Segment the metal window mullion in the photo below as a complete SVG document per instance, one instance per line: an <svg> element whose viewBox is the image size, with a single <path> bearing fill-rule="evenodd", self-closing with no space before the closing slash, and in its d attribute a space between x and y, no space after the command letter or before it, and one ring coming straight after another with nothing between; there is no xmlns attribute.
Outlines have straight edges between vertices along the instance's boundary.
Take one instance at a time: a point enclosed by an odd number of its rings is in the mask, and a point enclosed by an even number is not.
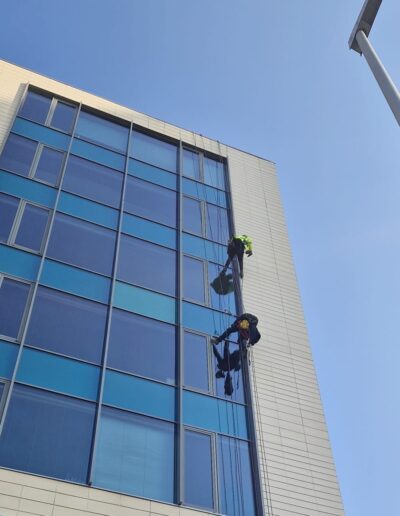
<svg viewBox="0 0 400 516"><path fill-rule="evenodd" d="M57 192L55 203L51 215L42 256L40 262L36 279L33 283L33 290L28 303L29 305L25 320L23 323L23 328L18 352L10 384L4 406L4 410L0 418L0 438L2 433L9 406L10 401L18 369L20 363L25 342L29 323L32 314L33 306L44 264L48 246L51 232L54 222L55 216L61 193L61 188L65 173L67 160L65 159L60 176L61 177ZM69 156L72 146L73 138L81 105L79 103L78 111L68 148L66 153L66 159Z"/></svg>
<svg viewBox="0 0 400 516"><path fill-rule="evenodd" d="M100 425L101 413L108 357L110 335L112 315L113 299L116 281L122 230L123 214L129 163L129 152L133 128L131 123L129 127L129 133L127 145L125 167L123 174L124 174L119 214L116 243L109 299L108 311L108 315L106 323L106 332L104 342L103 357L98 394L98 400L96 417L94 426L92 444L88 470L88 484L92 486L95 463Z"/></svg>
<svg viewBox="0 0 400 516"><path fill-rule="evenodd" d="M46 127L50 127L51 121L53 117L56 108L57 102L56 96L55 98L53 95L50 106L49 111L44 124Z"/></svg>

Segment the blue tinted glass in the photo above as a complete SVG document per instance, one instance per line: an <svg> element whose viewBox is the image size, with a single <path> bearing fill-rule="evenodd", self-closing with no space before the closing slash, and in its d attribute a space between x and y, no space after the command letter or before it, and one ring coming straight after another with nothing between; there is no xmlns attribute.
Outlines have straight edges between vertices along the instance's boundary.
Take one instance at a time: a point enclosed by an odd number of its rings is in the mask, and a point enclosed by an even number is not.
<svg viewBox="0 0 400 516"><path fill-rule="evenodd" d="M176 255L175 251L147 242L122 235L120 245L117 278L121 280L151 289L173 295L176 293Z"/></svg>
<svg viewBox="0 0 400 516"><path fill-rule="evenodd" d="M39 179L48 183L52 185L57 185L59 178L64 159L65 153L47 147L43 147L40 157L35 173L35 178Z"/></svg>
<svg viewBox="0 0 400 516"><path fill-rule="evenodd" d="M40 286L37 292L29 325L26 342L36 347L97 363L101 363L107 312L107 307L101 304Z"/></svg>
<svg viewBox="0 0 400 516"><path fill-rule="evenodd" d="M19 199L2 193L0 193L0 242L7 242L14 220L18 207Z"/></svg>
<svg viewBox="0 0 400 516"><path fill-rule="evenodd" d="M4 389L5 389L5 385L4 383L0 383L0 403L1 403L3 395Z"/></svg>
<svg viewBox="0 0 400 516"><path fill-rule="evenodd" d="M51 122L51 126L66 132L71 133L76 114L76 106L69 105L62 102L58 100Z"/></svg>
<svg viewBox="0 0 400 516"><path fill-rule="evenodd" d="M74 139L72 146L71 152L74 154L116 169L117 170L124 171L125 167L125 157L117 153L81 140Z"/></svg>
<svg viewBox="0 0 400 516"><path fill-rule="evenodd" d="M56 130L19 118L17 118L12 128L13 133L30 138L37 141L62 150L67 150L69 145L70 140L69 136Z"/></svg>
<svg viewBox="0 0 400 516"><path fill-rule="evenodd" d="M198 180L200 180L200 173L199 154L195 152L190 151L184 148L183 153L183 174L188 177Z"/></svg>
<svg viewBox="0 0 400 516"><path fill-rule="evenodd" d="M203 262L199 260L185 256L183 258L183 289L185 298L203 303L205 302L205 293L204 270Z"/></svg>
<svg viewBox="0 0 400 516"><path fill-rule="evenodd" d="M252 471L250 459L249 446L247 442L222 436L218 436L217 446L218 468L219 491L220 497L220 512L224 514L243 516L253 516L256 514L255 510L254 495L252 481Z"/></svg>
<svg viewBox="0 0 400 516"><path fill-rule="evenodd" d="M14 369L19 348L18 344L14 344L1 340L0 341L0 377L8 379L11 379Z"/></svg>
<svg viewBox="0 0 400 516"><path fill-rule="evenodd" d="M45 96L38 93L29 90L25 99L24 103L19 112L19 116L32 120L41 124L45 123L49 110L51 102L51 98Z"/></svg>
<svg viewBox="0 0 400 516"><path fill-rule="evenodd" d="M35 280L36 278L40 262L40 258L36 255L14 248L4 245L0 245L0 271L7 274L11 274L27 280Z"/></svg>
<svg viewBox="0 0 400 516"><path fill-rule="evenodd" d="M6 143L0 158L0 167L23 176L28 176L38 143L26 138L11 133Z"/></svg>
<svg viewBox="0 0 400 516"><path fill-rule="evenodd" d="M170 386L109 370L107 370L105 384L103 402L106 404L157 417L170 420L174 420L175 414L175 389Z"/></svg>
<svg viewBox="0 0 400 516"><path fill-rule="evenodd" d="M228 314L221 313L214 310L184 301L183 304L183 323L186 328L191 329L211 335L219 335L234 322L234 318Z"/></svg>
<svg viewBox="0 0 400 516"><path fill-rule="evenodd" d="M4 429L0 443L0 464L5 467L80 483L86 483L88 464L90 453L95 412L95 404L40 390L20 385L15 385L13 391Z"/></svg>
<svg viewBox="0 0 400 516"><path fill-rule="evenodd" d="M192 387L207 391L209 390L207 339L203 336L198 335L188 332L184 332L184 386Z"/></svg>
<svg viewBox="0 0 400 516"><path fill-rule="evenodd" d="M159 185L176 190L177 189L178 177L176 174L172 174L164 170L142 162L133 159L129 159L129 166L128 173L132 175Z"/></svg>
<svg viewBox="0 0 400 516"><path fill-rule="evenodd" d="M223 207L227 207L227 203L226 192L222 191L198 182L188 179L184 177L182 183L183 193L211 203Z"/></svg>
<svg viewBox="0 0 400 516"><path fill-rule="evenodd" d="M225 264L227 257L226 245L224 246L220 245L196 236L185 233L183 233L183 251L188 254L189 254L212 261L216 263Z"/></svg>
<svg viewBox="0 0 400 516"><path fill-rule="evenodd" d="M47 186L11 173L0 171L0 189L5 192L48 207L53 207L55 202L57 192L56 190Z"/></svg>
<svg viewBox="0 0 400 516"><path fill-rule="evenodd" d="M211 240L216 241L222 243L226 243L229 239L229 226L228 219L227 210L224 209L211 204L206 204L206 236Z"/></svg>
<svg viewBox="0 0 400 516"><path fill-rule="evenodd" d="M115 149L124 153L126 152L128 137L128 128L106 119L97 116L93 114L81 111L76 129L75 135L80 136L89 141L91 141L110 148Z"/></svg>
<svg viewBox="0 0 400 516"><path fill-rule="evenodd" d="M94 485L114 491L118 491L147 498L151 498L173 503L174 483L174 425L169 423L109 408L104 407L101 413L100 431L98 440L95 466L94 471Z"/></svg>
<svg viewBox="0 0 400 516"><path fill-rule="evenodd" d="M123 174L107 167L98 164L75 156L70 156L68 160L62 187L65 190L119 209L120 203L123 178Z"/></svg>
<svg viewBox="0 0 400 516"><path fill-rule="evenodd" d="M176 331L174 326L119 310L113 308L107 366L173 384L175 383L175 349Z"/></svg>
<svg viewBox="0 0 400 516"><path fill-rule="evenodd" d="M113 263L115 244L115 232L96 225L61 214L57 212L54 222L51 234L47 253L49 257L53 258L106 275L111 275Z"/></svg>
<svg viewBox="0 0 400 516"><path fill-rule="evenodd" d="M18 336L22 319L25 309L29 293L30 285L6 278L3 278L0 288L0 335L11 337L16 339Z"/></svg>
<svg viewBox="0 0 400 516"><path fill-rule="evenodd" d="M21 360L18 367L17 376L17 381L31 385L95 401L97 399L100 368L92 365L51 354L24 347Z"/></svg>
<svg viewBox="0 0 400 516"><path fill-rule="evenodd" d="M141 218L125 213L123 214L122 231L125 233L168 247L172 249L176 248L177 235L175 230Z"/></svg>
<svg viewBox="0 0 400 516"><path fill-rule="evenodd" d="M226 294L222 295L219 294L220 290L218 290L222 285L225 289L225 283L222 283L222 280L219 280L220 274L222 267L210 262L208 264L208 276L210 285L209 287L211 306L216 309L233 314L237 314L234 287L234 282L232 270L228 269L223 281L227 283L227 287ZM216 284L217 292L210 284L216 280Z"/></svg>
<svg viewBox="0 0 400 516"><path fill-rule="evenodd" d="M38 252L41 250L43 239L47 225L49 213L49 211L34 205L26 204L18 230L18 231L15 241L16 244L21 246Z"/></svg>
<svg viewBox="0 0 400 516"><path fill-rule="evenodd" d="M215 392L216 396L230 400L236 401L241 403L245 402L244 396L243 379L243 369L246 359L242 357L241 365L241 369L238 371L232 371L231 376L234 389L231 396L226 395L224 391L224 378L214 378L215 386ZM212 363L213 371L215 372L218 370L216 357L212 354ZM230 347L229 349L231 353L238 349L238 345L234 342L230 342ZM223 356L224 343L220 343L222 344L217 345L218 352Z"/></svg>
<svg viewBox="0 0 400 516"><path fill-rule="evenodd" d="M212 436L208 435L186 430L185 435L185 502L189 505L207 509L213 509L213 489L212 466L211 437Z"/></svg>
<svg viewBox="0 0 400 516"><path fill-rule="evenodd" d="M204 182L209 185L221 189L225 189L224 164L210 158L204 157Z"/></svg>
<svg viewBox="0 0 400 516"><path fill-rule="evenodd" d="M161 187L132 177L128 177L125 197L124 210L136 215L174 227L176 226L176 192Z"/></svg>
<svg viewBox="0 0 400 516"><path fill-rule="evenodd" d="M115 285L114 299L113 302L116 307L120 308L146 316L174 324L176 321L176 302L173 298L137 287L133 286L117 281Z"/></svg>
<svg viewBox="0 0 400 516"><path fill-rule="evenodd" d="M183 197L183 230L187 231L202 235L202 225L201 204L199 201L187 197Z"/></svg>
<svg viewBox="0 0 400 516"><path fill-rule="evenodd" d="M140 160L160 167L173 172L176 172L177 162L177 147L174 145L142 133L132 131L131 148L130 154L131 156Z"/></svg>
<svg viewBox="0 0 400 516"><path fill-rule="evenodd" d="M118 222L119 214L117 210L97 203L65 192L61 192L60 199L58 205L58 211L77 217L96 224L102 225L111 229L118 229Z"/></svg>

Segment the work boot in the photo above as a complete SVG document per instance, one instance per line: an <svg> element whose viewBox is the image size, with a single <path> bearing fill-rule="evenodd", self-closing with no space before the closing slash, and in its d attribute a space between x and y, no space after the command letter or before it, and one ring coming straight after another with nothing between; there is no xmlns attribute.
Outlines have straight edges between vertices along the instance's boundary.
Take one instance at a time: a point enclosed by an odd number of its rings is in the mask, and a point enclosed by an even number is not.
<svg viewBox="0 0 400 516"><path fill-rule="evenodd" d="M215 375L217 379L218 378L225 378L225 375L223 371L222 370L218 370Z"/></svg>

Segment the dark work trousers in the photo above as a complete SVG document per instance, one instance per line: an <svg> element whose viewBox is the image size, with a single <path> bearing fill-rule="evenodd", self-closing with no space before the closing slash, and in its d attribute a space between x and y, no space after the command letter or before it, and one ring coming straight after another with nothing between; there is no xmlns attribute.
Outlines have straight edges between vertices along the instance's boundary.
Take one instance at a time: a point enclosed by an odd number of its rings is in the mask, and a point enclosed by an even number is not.
<svg viewBox="0 0 400 516"><path fill-rule="evenodd" d="M239 239L233 238L228 244L227 250L228 258L226 262L223 270L226 271L235 256L237 256L238 261L239 265L240 276L243 277L243 259L245 248L244 243Z"/></svg>
<svg viewBox="0 0 400 516"><path fill-rule="evenodd" d="M217 348L217 347L214 343L213 348L213 353L217 360L217 368L222 371L228 372L233 369L238 370L240 369L240 351L236 350L232 353L229 352L229 342L225 340L223 352L223 358Z"/></svg>

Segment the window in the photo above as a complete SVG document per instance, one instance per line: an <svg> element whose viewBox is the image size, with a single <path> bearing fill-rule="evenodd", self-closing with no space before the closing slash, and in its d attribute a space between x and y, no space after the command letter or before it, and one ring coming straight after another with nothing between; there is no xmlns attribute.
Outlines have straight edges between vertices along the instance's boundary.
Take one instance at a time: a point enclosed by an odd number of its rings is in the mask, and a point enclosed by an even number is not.
<svg viewBox="0 0 400 516"><path fill-rule="evenodd" d="M81 111L76 129L76 135L80 136L84 139L89 141L120 152L125 153L127 148L128 136L128 128L115 122L106 119L87 112Z"/></svg>
<svg viewBox="0 0 400 516"><path fill-rule="evenodd" d="M183 284L184 298L196 301L205 304L205 293L204 270L203 262L199 260L185 256L183 258L183 274L184 280Z"/></svg>
<svg viewBox="0 0 400 516"><path fill-rule="evenodd" d="M174 502L174 424L110 408L104 407L101 413L100 431L98 438L93 484L99 487L143 497L169 502Z"/></svg>
<svg viewBox="0 0 400 516"><path fill-rule="evenodd" d="M199 155L197 152L193 152L185 149L183 151L183 174L188 177L200 181L200 166Z"/></svg>
<svg viewBox="0 0 400 516"><path fill-rule="evenodd" d="M191 198L183 197L183 227L184 231L188 231L202 236L202 215L201 202Z"/></svg>
<svg viewBox="0 0 400 516"><path fill-rule="evenodd" d="M63 131L68 133L72 133L73 126L75 119L77 107L63 102L58 100L56 104L55 108L50 125L55 128Z"/></svg>
<svg viewBox="0 0 400 516"><path fill-rule="evenodd" d="M172 325L113 308L111 325L107 367L118 369L165 382L171 384L175 384L175 358L176 328Z"/></svg>
<svg viewBox="0 0 400 516"><path fill-rule="evenodd" d="M28 249L39 252L41 251L45 233L47 227L49 215L49 210L23 202L23 212L15 239L15 244Z"/></svg>
<svg viewBox="0 0 400 516"><path fill-rule="evenodd" d="M38 143L18 135L11 133L8 138L0 158L0 168L2 168L23 176L28 176L37 147Z"/></svg>
<svg viewBox="0 0 400 516"><path fill-rule="evenodd" d="M7 242L10 234L18 207L19 203L19 199L2 193L0 193L0 242Z"/></svg>
<svg viewBox="0 0 400 516"><path fill-rule="evenodd" d="M116 208L120 207L123 174L107 167L75 156L70 156L67 163L65 175L62 187L65 190Z"/></svg>
<svg viewBox="0 0 400 516"><path fill-rule="evenodd" d="M227 210L224 209L211 204L206 203L206 237L211 240L226 244L229 239L229 226L228 219Z"/></svg>
<svg viewBox="0 0 400 516"><path fill-rule="evenodd" d="M215 395L222 398L239 402L244 403L243 371L243 367L246 360L245 358L242 358L241 370L237 371L231 371L231 376L234 389L232 396L225 395L224 390L224 379L214 378L215 386ZM235 343L230 341L230 353L234 352L239 346ZM215 356L212 357L213 369L215 371L217 371L217 364ZM219 353L223 356L223 349L224 343L217 345Z"/></svg>
<svg viewBox="0 0 400 516"><path fill-rule="evenodd" d="M188 332L184 332L184 385L187 387L192 387L206 391L209 391L208 359L207 342L206 337Z"/></svg>
<svg viewBox="0 0 400 516"><path fill-rule="evenodd" d="M219 189L225 189L224 166L222 162L217 161L210 158L204 157L204 183Z"/></svg>
<svg viewBox="0 0 400 516"><path fill-rule="evenodd" d="M47 288L39 286L34 302L26 339L27 344L43 349L100 364L102 360L102 355L107 314L107 307L101 304Z"/></svg>
<svg viewBox="0 0 400 516"><path fill-rule="evenodd" d="M176 192L164 188L129 176L127 179L127 184L125 198L125 205L124 210L131 213L169 226L176 227L176 212L177 208L176 201Z"/></svg>
<svg viewBox="0 0 400 516"><path fill-rule="evenodd" d="M115 244L115 232L93 224L72 217L57 213L54 222L50 238L48 250L48 256L65 262L74 265L106 275L111 275L113 264Z"/></svg>
<svg viewBox="0 0 400 516"><path fill-rule="evenodd" d="M45 124L47 118L51 103L51 98L40 94L33 91L28 91L25 99L24 103L19 112L19 116L26 118L33 121L41 124Z"/></svg>
<svg viewBox="0 0 400 516"><path fill-rule="evenodd" d="M172 250L147 242L124 235L122 235L120 246L117 278L121 280L175 296L176 292L176 252Z"/></svg>
<svg viewBox="0 0 400 516"><path fill-rule="evenodd" d="M130 155L135 158L148 163L176 173L177 163L177 146L139 132L133 131L131 141L131 150Z"/></svg>
<svg viewBox="0 0 400 516"><path fill-rule="evenodd" d="M218 436L217 452L218 458L218 471L220 502L220 512L224 514L234 514L240 516L255 516L255 506L252 479L252 471L249 450L249 446L247 442L223 436Z"/></svg>
<svg viewBox="0 0 400 516"><path fill-rule="evenodd" d="M185 430L185 502L189 505L212 510L214 506L213 499L212 451L211 444L211 435Z"/></svg>
<svg viewBox="0 0 400 516"><path fill-rule="evenodd" d="M54 186L58 184L61 170L64 162L65 153L48 147L42 147L42 149L35 173L35 178Z"/></svg>
<svg viewBox="0 0 400 516"><path fill-rule="evenodd" d="M208 262L208 277L210 297L210 303L211 307L219 310L233 314L237 314L237 309L236 304L234 288L233 272L231 268L227 270L226 276L229 280L229 292L225 295L220 295L212 288L211 284L215 279L219 277L222 267L214 263ZM229 278L232 276L232 279Z"/></svg>
<svg viewBox="0 0 400 516"><path fill-rule="evenodd" d="M0 462L1 466L65 480L81 483L86 483L95 414L95 404L21 385L16 384L13 390L4 429L0 443Z"/></svg>
<svg viewBox="0 0 400 516"><path fill-rule="evenodd" d="M6 336L17 340L20 333L21 324L25 311L31 285L5 277L0 278L0 335Z"/></svg>

